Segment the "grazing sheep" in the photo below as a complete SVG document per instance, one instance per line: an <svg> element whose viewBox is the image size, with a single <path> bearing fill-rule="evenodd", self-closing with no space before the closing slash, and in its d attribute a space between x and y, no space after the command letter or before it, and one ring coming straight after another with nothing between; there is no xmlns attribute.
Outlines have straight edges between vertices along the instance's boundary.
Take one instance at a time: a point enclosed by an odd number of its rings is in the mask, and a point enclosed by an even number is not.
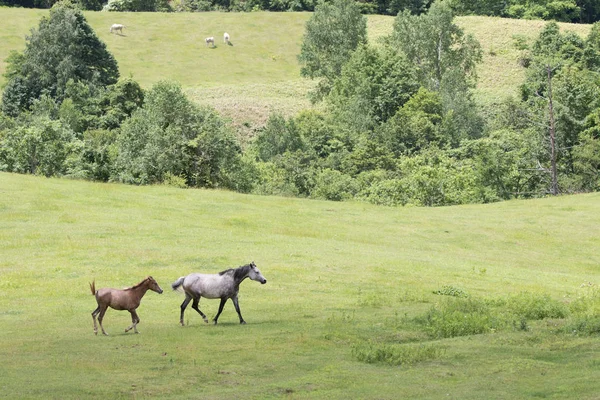
<svg viewBox="0 0 600 400"><path fill-rule="evenodd" d="M113 24L110 29L110 33L114 33L113 32L117 33L122 34L122 31L125 27L125 25L119 24Z"/></svg>
<svg viewBox="0 0 600 400"><path fill-rule="evenodd" d="M224 34L224 42L228 44L229 44L230 40L230 36L226 31Z"/></svg>
<svg viewBox="0 0 600 400"><path fill-rule="evenodd" d="M213 48L215 45L214 37L207 37L205 40L207 47L211 43Z"/></svg>

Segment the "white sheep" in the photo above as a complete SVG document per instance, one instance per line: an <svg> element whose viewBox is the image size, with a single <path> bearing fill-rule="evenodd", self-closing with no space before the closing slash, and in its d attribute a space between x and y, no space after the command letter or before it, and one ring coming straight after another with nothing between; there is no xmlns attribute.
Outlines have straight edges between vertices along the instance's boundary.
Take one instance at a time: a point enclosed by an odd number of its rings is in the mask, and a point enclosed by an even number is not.
<svg viewBox="0 0 600 400"><path fill-rule="evenodd" d="M125 27L125 25L119 24L113 24L110 29L110 33L117 32L121 34L122 34L122 31Z"/></svg>
<svg viewBox="0 0 600 400"><path fill-rule="evenodd" d="M212 44L212 47L216 46L215 45L214 37L207 37L205 40L206 45Z"/></svg>
<svg viewBox="0 0 600 400"><path fill-rule="evenodd" d="M224 34L224 42L228 44L229 44L230 40L230 36L226 31Z"/></svg>

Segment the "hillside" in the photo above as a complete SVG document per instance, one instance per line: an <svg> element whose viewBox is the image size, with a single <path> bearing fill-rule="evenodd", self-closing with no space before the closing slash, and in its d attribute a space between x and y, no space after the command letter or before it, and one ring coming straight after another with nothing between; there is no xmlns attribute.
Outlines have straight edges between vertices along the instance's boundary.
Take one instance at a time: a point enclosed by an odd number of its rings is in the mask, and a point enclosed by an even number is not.
<svg viewBox="0 0 600 400"><path fill-rule="evenodd" d="M339 203L243 195L230 192L103 184L0 173L0 360L0 385L6 398L119 398L123 397L202 398L396 398L400 392L404 398L508 399L537 397L593 399L598 395L597 365L600 348L597 337L560 332L568 322L562 319L525 320L480 334L437 339L429 337L418 318L454 298L433 293L447 286L471 295L467 303L476 308L479 299L490 299L489 308L509 296L526 291L550 304L585 304L581 299L598 299L600 194L444 208L386 208L351 202ZM193 271L216 272L254 260L268 281L265 286L249 280L241 284L240 307L248 324L240 327L232 305L228 302L217 326L206 325L192 309L186 310L186 327L178 326L181 293L169 291L171 282ZM122 333L131 320L127 312L109 310L103 323L110 336L93 336L91 313L96 306L87 284L95 278L97 287L129 287L151 274L166 291L161 295L149 291L138 310L140 335ZM380 351L401 351L400 365L359 361L354 350L381 346ZM202 299L200 306L210 318L215 314L219 301Z"/></svg>
<svg viewBox="0 0 600 400"><path fill-rule="evenodd" d="M297 58L308 13L182 13L178 14L146 13L115 13L85 12L86 18L117 59L122 76L132 76L146 88L163 79L179 81L195 101L213 106L234 120L238 127L251 133L254 128L262 125L271 112L278 112L288 115L311 106L305 95L314 83L300 78ZM523 69L516 63L520 52L515 49L513 34L533 39L544 25L543 21L514 20L483 17L459 17L458 23L466 32L474 34L481 43L484 53L484 60L478 71L480 80L476 96L484 103L493 103L508 95L514 95L523 77ZM29 31L47 11L0 8L0 16L5 22L0 28L0 74L5 71L5 59L11 50L22 50ZM372 42L392 31L393 17L370 15L368 19L368 33ZM585 36L589 30L590 25L559 24L564 28ZM116 22L127 25L123 36L110 34L109 26ZM206 47L204 41L206 36L215 36L217 47L212 49ZM221 40L224 30L231 35L232 46L225 45ZM4 77L0 77L0 84L4 82Z"/></svg>

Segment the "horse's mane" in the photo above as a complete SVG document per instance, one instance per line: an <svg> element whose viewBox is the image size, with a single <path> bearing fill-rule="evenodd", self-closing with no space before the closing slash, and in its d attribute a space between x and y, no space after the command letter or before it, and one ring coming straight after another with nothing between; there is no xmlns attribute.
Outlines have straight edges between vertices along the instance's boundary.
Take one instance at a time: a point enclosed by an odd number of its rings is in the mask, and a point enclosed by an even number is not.
<svg viewBox="0 0 600 400"><path fill-rule="evenodd" d="M237 280L241 279L244 276L248 274L248 270L249 270L251 266L250 264L245 264L247 265L241 266L239 267L234 269L232 268L219 272L219 275L224 275L233 272L234 279Z"/></svg>
<svg viewBox="0 0 600 400"><path fill-rule="evenodd" d="M122 290L131 290L135 289L139 287L146 281L150 278L148 277L144 279L137 284L131 287L127 287Z"/></svg>

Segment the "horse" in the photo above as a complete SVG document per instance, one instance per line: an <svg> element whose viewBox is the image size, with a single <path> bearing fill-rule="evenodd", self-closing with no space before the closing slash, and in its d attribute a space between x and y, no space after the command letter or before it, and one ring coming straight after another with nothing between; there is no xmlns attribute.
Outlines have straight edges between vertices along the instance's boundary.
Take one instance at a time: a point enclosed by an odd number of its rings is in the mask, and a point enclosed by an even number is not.
<svg viewBox="0 0 600 400"><path fill-rule="evenodd" d="M107 308L110 307L116 310L126 310L130 312L132 317L132 325L125 329L125 333L129 331L133 328L135 333L139 333L137 329L137 324L141 321L135 311L140 304L142 298L149 289L162 295L163 291L153 277L149 276L133 287L127 288L123 290L108 288L95 289L95 279L90 285L91 292L95 296L98 306L92 313L94 325L94 332L97 336L98 331L96 323L96 317L99 313L98 321L104 335L108 335L105 331L102 325L102 321Z"/></svg>
<svg viewBox="0 0 600 400"><path fill-rule="evenodd" d="M125 27L125 25L119 24L113 24L110 29L110 33L117 32L122 35L122 31Z"/></svg>
<svg viewBox="0 0 600 400"><path fill-rule="evenodd" d="M239 317L240 324L246 324L241 314L238 302L239 285L247 278L265 284L267 281L256 266L255 262L233 269L228 269L216 274L210 274L192 273L186 276L181 277L171 285L175 291L181 287L185 293L185 299L181 305L180 322L184 327L184 312L190 301L193 299L192 308L198 312L206 323L208 323L207 316L198 308L200 297L204 297L210 299L221 299L218 311L212 322L216 325L219 317L227 300L232 299L234 306Z"/></svg>

